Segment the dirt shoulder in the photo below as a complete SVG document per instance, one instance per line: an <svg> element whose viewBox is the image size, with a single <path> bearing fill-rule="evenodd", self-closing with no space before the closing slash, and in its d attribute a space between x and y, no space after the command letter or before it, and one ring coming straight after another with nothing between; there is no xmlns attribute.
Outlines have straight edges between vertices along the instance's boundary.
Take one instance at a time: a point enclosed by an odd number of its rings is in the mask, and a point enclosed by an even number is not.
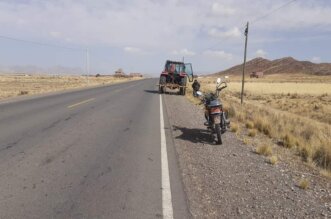
<svg viewBox="0 0 331 219"><path fill-rule="evenodd" d="M189 209L194 218L290 218L326 218L331 217L331 184L330 180L316 176L297 165L291 165L282 160L275 165L268 164L265 158L255 153L252 146L246 145L236 137L234 133L228 132L223 135L223 145L213 145L210 136L203 124L204 120L202 108L194 105L182 96L170 95L164 95L164 99L178 157L185 189L189 202ZM309 188L305 190L298 187L298 181L303 178L309 178Z"/></svg>

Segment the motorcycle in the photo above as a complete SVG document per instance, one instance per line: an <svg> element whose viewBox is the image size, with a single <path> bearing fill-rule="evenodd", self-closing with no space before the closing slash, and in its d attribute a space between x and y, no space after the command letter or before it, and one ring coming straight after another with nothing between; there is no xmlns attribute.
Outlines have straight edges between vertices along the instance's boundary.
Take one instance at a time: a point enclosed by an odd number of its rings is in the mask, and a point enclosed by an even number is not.
<svg viewBox="0 0 331 219"><path fill-rule="evenodd" d="M216 89L214 93L206 93L205 95L200 91L197 92L198 98L199 96L201 100L205 107L205 117L206 119L205 126L207 126L207 129L211 131L212 135L216 135L217 139L217 144L222 144L222 141L221 134L225 133L228 128L229 128L230 122L227 117L227 113L225 112L224 112L222 103L219 99L219 95L221 91L227 87L227 84L225 80L223 82L221 78L218 78L216 82Z"/></svg>

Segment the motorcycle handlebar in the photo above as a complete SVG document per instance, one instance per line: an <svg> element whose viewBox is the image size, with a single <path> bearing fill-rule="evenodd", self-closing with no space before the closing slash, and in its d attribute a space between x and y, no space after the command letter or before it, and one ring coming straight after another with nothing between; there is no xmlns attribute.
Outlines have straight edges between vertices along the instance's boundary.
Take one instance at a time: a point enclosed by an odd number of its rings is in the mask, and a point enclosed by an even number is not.
<svg viewBox="0 0 331 219"><path fill-rule="evenodd" d="M221 87L216 90L220 91L227 87L227 85L225 85Z"/></svg>

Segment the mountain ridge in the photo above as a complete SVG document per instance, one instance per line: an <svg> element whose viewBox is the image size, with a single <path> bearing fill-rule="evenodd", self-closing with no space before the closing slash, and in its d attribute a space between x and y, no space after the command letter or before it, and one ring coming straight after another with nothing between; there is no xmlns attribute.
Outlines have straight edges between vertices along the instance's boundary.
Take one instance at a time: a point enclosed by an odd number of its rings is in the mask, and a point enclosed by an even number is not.
<svg viewBox="0 0 331 219"><path fill-rule="evenodd" d="M272 74L291 74L298 73L314 75L331 75L331 63L313 63L309 61L301 61L297 60L292 57L285 57L273 60L266 59L261 57L259 57L251 60L246 63L246 69L245 71L248 76L251 72L258 71L262 71L265 75ZM219 72L212 74L215 75L225 74L230 75L238 75L242 74L242 64L231 67L231 68Z"/></svg>

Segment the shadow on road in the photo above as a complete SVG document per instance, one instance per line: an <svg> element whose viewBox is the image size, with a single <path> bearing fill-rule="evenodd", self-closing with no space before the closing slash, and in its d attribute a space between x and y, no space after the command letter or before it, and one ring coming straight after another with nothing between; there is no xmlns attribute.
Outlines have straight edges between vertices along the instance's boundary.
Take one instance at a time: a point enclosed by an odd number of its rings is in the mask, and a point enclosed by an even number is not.
<svg viewBox="0 0 331 219"><path fill-rule="evenodd" d="M159 91L157 90L144 90L145 92L155 94L159 94Z"/></svg>
<svg viewBox="0 0 331 219"><path fill-rule="evenodd" d="M176 131L178 130L182 132L181 133L179 136L175 137L176 139L180 139L194 143L198 143L213 144L214 142L214 138L212 134L207 130L201 129L190 129L185 127L173 126L173 130Z"/></svg>

